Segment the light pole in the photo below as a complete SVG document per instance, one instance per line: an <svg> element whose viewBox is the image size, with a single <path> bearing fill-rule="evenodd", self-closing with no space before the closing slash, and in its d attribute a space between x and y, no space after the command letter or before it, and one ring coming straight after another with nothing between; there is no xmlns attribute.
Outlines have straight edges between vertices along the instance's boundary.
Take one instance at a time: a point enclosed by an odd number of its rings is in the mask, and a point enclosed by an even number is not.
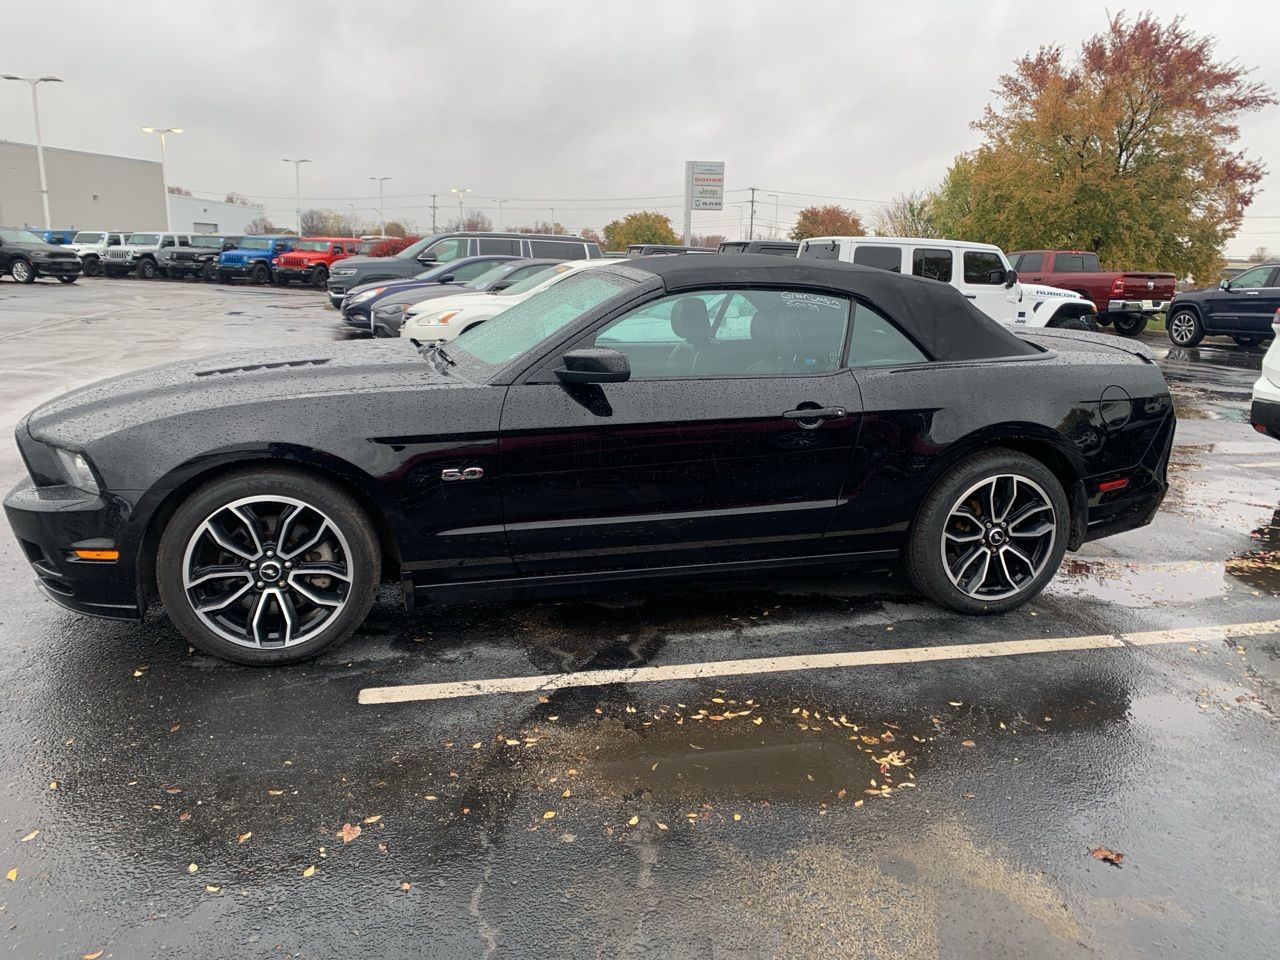
<svg viewBox="0 0 1280 960"><path fill-rule="evenodd" d="M745 204L733 204L734 207L738 209L739 215L739 240L743 240L743 212Z"/></svg>
<svg viewBox="0 0 1280 960"><path fill-rule="evenodd" d="M463 205L465 193L471 192L470 188L450 188L450 192L454 193L458 196L459 214L458 230L463 229L464 210Z"/></svg>
<svg viewBox="0 0 1280 960"><path fill-rule="evenodd" d="M297 235L301 238L302 232L300 198L300 176L299 172L301 164L312 162L310 159L296 159L283 158L281 162L292 163L295 165L295 211Z"/></svg>
<svg viewBox="0 0 1280 960"><path fill-rule="evenodd" d="M6 80L27 82L31 86L31 91L41 197L46 231L51 229L51 222L46 175L43 152L42 138L39 118L37 92L36 88L40 83L49 82L63 82L59 77L49 76L30 78L6 74L1 77Z"/></svg>
<svg viewBox="0 0 1280 960"><path fill-rule="evenodd" d="M165 198L166 230L172 232L172 223L170 205L170 199L167 186L166 161L166 134L179 134L183 133L183 128L165 128L143 127L142 132L150 133L159 135L161 148L161 163L162 183Z"/></svg>
<svg viewBox="0 0 1280 960"><path fill-rule="evenodd" d="M554 207L550 207L551 221L550 219L551 227L551 231L554 235L554 229L556 221L555 218Z"/></svg>
<svg viewBox="0 0 1280 960"><path fill-rule="evenodd" d="M380 230L380 234L385 236L385 214L383 196L383 185L386 180L393 178L385 176L383 177L369 177L370 180L378 181L379 187L379 207L378 211L381 225Z"/></svg>
<svg viewBox="0 0 1280 960"><path fill-rule="evenodd" d="M778 239L778 229L779 225L778 220L778 203L779 199L777 194L770 193L765 196L772 197L775 201L775 215L773 223L772 239Z"/></svg>
<svg viewBox="0 0 1280 960"><path fill-rule="evenodd" d="M503 224L504 220L503 215L503 205L506 201L502 199L496 200L498 207L498 221L497 228L500 233L504 229Z"/></svg>

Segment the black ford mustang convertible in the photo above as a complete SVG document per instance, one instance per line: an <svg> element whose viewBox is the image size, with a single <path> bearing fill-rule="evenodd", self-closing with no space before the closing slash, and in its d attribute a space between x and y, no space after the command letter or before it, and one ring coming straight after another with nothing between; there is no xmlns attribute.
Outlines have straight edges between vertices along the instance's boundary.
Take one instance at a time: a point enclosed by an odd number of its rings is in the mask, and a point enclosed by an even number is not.
<svg viewBox="0 0 1280 960"><path fill-rule="evenodd" d="M366 616L383 579L400 583L406 605L432 597L746 571L796 564L902 560L917 589L945 607L972 614L1006 611L1036 595L1054 574L1067 548L1149 523L1164 495L1175 416L1163 377L1140 345L1071 331L1013 332L983 316L949 285L841 263L744 255L604 261L581 270L442 347L407 340L322 344L163 366L96 383L39 407L20 422L16 437L30 475L4 501L8 518L45 592L74 611L137 620L155 596L193 645L242 664L286 663L311 657L348 637Z"/></svg>

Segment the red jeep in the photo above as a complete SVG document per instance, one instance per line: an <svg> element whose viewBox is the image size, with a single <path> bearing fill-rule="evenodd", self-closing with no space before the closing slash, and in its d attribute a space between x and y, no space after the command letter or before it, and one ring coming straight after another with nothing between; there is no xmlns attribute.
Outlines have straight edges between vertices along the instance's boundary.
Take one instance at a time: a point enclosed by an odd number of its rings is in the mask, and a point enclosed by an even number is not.
<svg viewBox="0 0 1280 960"><path fill-rule="evenodd" d="M336 261L355 254L359 243L355 238L325 237L304 237L299 240L295 251L277 257L274 270L274 282L279 285L287 285L292 279L304 282L316 287L324 287L328 278L329 268Z"/></svg>

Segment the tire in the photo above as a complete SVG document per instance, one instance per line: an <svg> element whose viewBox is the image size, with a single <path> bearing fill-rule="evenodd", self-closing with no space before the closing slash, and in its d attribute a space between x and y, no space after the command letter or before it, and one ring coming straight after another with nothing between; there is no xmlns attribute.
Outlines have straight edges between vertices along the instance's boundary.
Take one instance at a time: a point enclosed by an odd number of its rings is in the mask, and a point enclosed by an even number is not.
<svg viewBox="0 0 1280 960"><path fill-rule="evenodd" d="M205 266L194 275L198 278L210 282L216 281L219 276L216 262L211 261L203 265Z"/></svg>
<svg viewBox="0 0 1280 960"><path fill-rule="evenodd" d="M146 279L154 279L158 273L158 267L154 260L148 258L144 258L136 265L136 271L139 278Z"/></svg>
<svg viewBox="0 0 1280 960"><path fill-rule="evenodd" d="M382 555L374 528L364 511L347 493L329 481L282 467L255 467L224 475L195 490L176 510L162 534L156 557L156 581L162 602L171 620L191 644L214 656L240 664L265 666L297 663L316 656L347 639L362 623L378 594ZM212 519L221 535L215 542L205 525ZM299 572L304 565L321 570L310 575ZM203 571L204 583L191 575L188 570ZM256 533L251 533L246 518L256 521ZM283 528L285 538L278 544L273 540Z"/></svg>
<svg viewBox="0 0 1280 960"><path fill-rule="evenodd" d="M915 515L904 551L904 560L910 579L917 589L935 602L954 611L975 615L1001 613L1020 606L1037 595L1055 574L1066 550L1071 509L1060 481L1044 464L1022 453L1003 448L991 448L972 455L951 468L934 485ZM990 508L988 491L995 489L995 512Z"/></svg>
<svg viewBox="0 0 1280 960"><path fill-rule="evenodd" d="M318 288L324 288L327 282L328 276L328 270L324 265L318 264L309 272L308 281L311 286Z"/></svg>
<svg viewBox="0 0 1280 960"><path fill-rule="evenodd" d="M86 257L82 264L82 270L85 277L97 277L102 275L103 271L101 260L97 257Z"/></svg>
<svg viewBox="0 0 1280 960"><path fill-rule="evenodd" d="M15 281L19 283L28 284L34 283L36 276L35 270L31 264L26 260L20 257L14 259L10 266L10 274Z"/></svg>
<svg viewBox="0 0 1280 960"><path fill-rule="evenodd" d="M77 276L60 276L58 278L61 283L66 284L70 284L75 283L78 278Z"/></svg>
<svg viewBox="0 0 1280 960"><path fill-rule="evenodd" d="M1233 338L1236 344L1242 348L1249 349L1258 346L1261 342L1261 338L1257 337L1243 336L1237 336Z"/></svg>
<svg viewBox="0 0 1280 960"><path fill-rule="evenodd" d="M1185 308L1176 310L1169 315L1167 325L1169 339L1175 346L1189 348L1198 345L1204 337L1204 329L1199 317L1194 310Z"/></svg>
<svg viewBox="0 0 1280 960"><path fill-rule="evenodd" d="M249 274L249 281L254 284L259 285L266 284L270 279L270 272L265 264L259 263L254 265Z"/></svg>
<svg viewBox="0 0 1280 960"><path fill-rule="evenodd" d="M1136 337L1147 327L1148 319L1144 314L1118 314L1113 317L1115 332L1126 337Z"/></svg>

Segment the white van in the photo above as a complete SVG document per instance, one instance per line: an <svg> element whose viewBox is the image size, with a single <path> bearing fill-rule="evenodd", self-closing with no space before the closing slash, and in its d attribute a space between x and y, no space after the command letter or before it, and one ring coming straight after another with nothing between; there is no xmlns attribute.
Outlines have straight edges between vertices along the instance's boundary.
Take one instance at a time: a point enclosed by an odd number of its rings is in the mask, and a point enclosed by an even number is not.
<svg viewBox="0 0 1280 960"><path fill-rule="evenodd" d="M1020 282L1003 252L995 245L962 241L922 238L845 236L813 238L802 242L796 257L843 261L943 281L955 287L991 318L1007 324L1034 327L1064 327L1076 329L1094 329L1095 308L1092 302L1071 291Z"/></svg>

